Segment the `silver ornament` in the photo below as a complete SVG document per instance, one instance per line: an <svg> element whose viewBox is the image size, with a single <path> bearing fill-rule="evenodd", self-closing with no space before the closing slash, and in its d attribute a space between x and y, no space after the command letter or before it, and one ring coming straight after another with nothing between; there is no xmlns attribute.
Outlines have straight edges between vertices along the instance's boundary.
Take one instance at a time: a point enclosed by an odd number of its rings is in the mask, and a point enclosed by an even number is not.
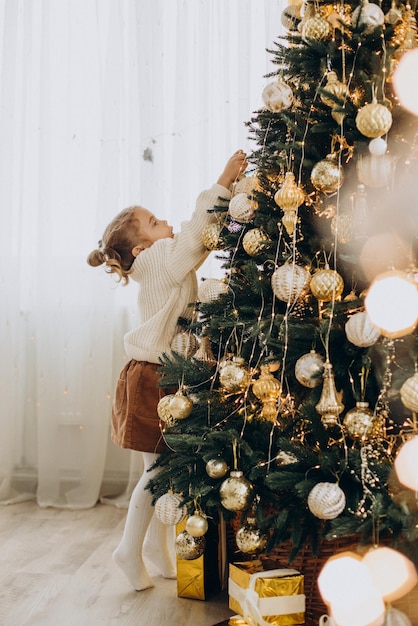
<svg viewBox="0 0 418 626"><path fill-rule="evenodd" d="M375 344L380 337L380 331L371 321L366 311L354 313L345 324L345 330L347 338L351 343L359 347L368 347Z"/></svg>
<svg viewBox="0 0 418 626"><path fill-rule="evenodd" d="M175 543L175 550L176 554L180 559L189 560L194 560L203 555L206 545L205 537L194 537L186 531L182 531L176 538Z"/></svg>
<svg viewBox="0 0 418 626"><path fill-rule="evenodd" d="M253 486L243 475L243 471L233 470L230 475L220 486L219 492L221 500L221 504L228 510L233 511L240 511L246 509L249 505L253 496Z"/></svg>
<svg viewBox="0 0 418 626"><path fill-rule="evenodd" d="M206 471L209 477L216 479L223 478L226 474L229 468L225 460L220 458L216 458L214 459L210 459L206 464Z"/></svg>
<svg viewBox="0 0 418 626"><path fill-rule="evenodd" d="M312 349L309 353L299 358L295 365L295 376L299 383L308 388L314 388L322 382L322 377L324 369L324 358L313 350Z"/></svg>
<svg viewBox="0 0 418 626"><path fill-rule="evenodd" d="M239 550L244 553L253 555L259 553L266 547L268 539L267 535L261 532L261 531L256 525L255 518L248 518L247 523L236 532L236 543Z"/></svg>

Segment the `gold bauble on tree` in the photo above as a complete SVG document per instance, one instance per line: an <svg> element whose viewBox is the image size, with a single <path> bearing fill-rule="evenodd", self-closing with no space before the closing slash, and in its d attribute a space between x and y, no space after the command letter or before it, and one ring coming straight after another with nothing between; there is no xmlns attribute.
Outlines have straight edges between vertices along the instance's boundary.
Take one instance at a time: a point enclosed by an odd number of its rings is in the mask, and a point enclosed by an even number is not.
<svg viewBox="0 0 418 626"><path fill-rule="evenodd" d="M174 394L168 394L163 396L158 403L157 408L157 413L160 419L169 425L173 422L173 417L169 409L169 405L171 401L174 397Z"/></svg>
<svg viewBox="0 0 418 626"><path fill-rule="evenodd" d="M320 98L323 103L332 108L336 106L338 103L327 95L330 94L334 96L340 100L342 100L347 96L348 90L347 85L338 80L337 72L333 71L330 71L327 76L327 83L324 88L327 93L321 94Z"/></svg>
<svg viewBox="0 0 418 626"><path fill-rule="evenodd" d="M357 113L355 122L360 133L367 137L372 138L380 137L388 132L392 124L392 114L386 106L375 101L365 105Z"/></svg>
<svg viewBox="0 0 418 626"><path fill-rule="evenodd" d="M206 472L210 478L217 479L223 478L226 474L229 468L227 463L224 459L220 458L215 458L209 460L206 464Z"/></svg>
<svg viewBox="0 0 418 626"><path fill-rule="evenodd" d="M243 238L242 243L244 249L249 256L256 256L260 254L263 250L266 244L267 244L271 241L267 234L263 230L259 228L255 228L246 232Z"/></svg>
<svg viewBox="0 0 418 626"><path fill-rule="evenodd" d="M239 550L244 553L254 555L262 551L266 547L268 539L267 535L258 528L254 517L248 517L246 523L236 532L236 543Z"/></svg>
<svg viewBox="0 0 418 626"><path fill-rule="evenodd" d="M332 33L332 29L331 25L327 20L318 14L308 19L303 23L302 30L302 39L308 44L310 39L321 41L329 39Z"/></svg>
<svg viewBox="0 0 418 626"><path fill-rule="evenodd" d="M221 483L219 491L222 506L229 511L241 511L249 507L253 498L254 488L250 481L245 478L242 471L236 470L230 471L230 476Z"/></svg>
<svg viewBox="0 0 418 626"><path fill-rule="evenodd" d="M217 362L211 348L210 339L208 336L205 335L201 337L199 348L193 356L193 359L198 360L203 362L210 367L215 366Z"/></svg>
<svg viewBox="0 0 418 626"><path fill-rule="evenodd" d="M206 226L203 230L201 236L203 245L210 251L221 250L223 246L223 242L220 234L222 230L222 224L218 223L211 223Z"/></svg>
<svg viewBox="0 0 418 626"><path fill-rule="evenodd" d="M378 434L380 425L380 420L369 408L369 402L359 401L354 408L348 411L344 417L343 424L349 436L356 441L367 441Z"/></svg>
<svg viewBox="0 0 418 626"><path fill-rule="evenodd" d="M281 111L290 107L293 101L293 93L291 88L282 80L278 79L268 84L263 90L262 95L262 99L266 109L273 113Z"/></svg>
<svg viewBox="0 0 418 626"><path fill-rule="evenodd" d="M245 193L241 192L232 197L229 203L228 212L231 217L237 222L242 223L247 223L251 221L254 217L257 206L256 202L250 197Z"/></svg>
<svg viewBox="0 0 418 626"><path fill-rule="evenodd" d="M194 537L186 531L182 531L177 536L175 542L175 550L176 554L180 559L189 560L195 560L200 557L204 553L206 545L205 537Z"/></svg>
<svg viewBox="0 0 418 626"><path fill-rule="evenodd" d="M313 295L320 301L327 302L337 299L342 293L344 288L344 283L340 273L327 267L324 269L318 270L312 277L310 283L310 289Z"/></svg>
<svg viewBox="0 0 418 626"><path fill-rule="evenodd" d="M333 193L339 189L343 183L344 178L343 169L338 163L337 154L333 153L330 153L323 159L314 165L311 172L311 181L314 187L319 191L325 193Z"/></svg>
<svg viewBox="0 0 418 626"><path fill-rule="evenodd" d="M324 360L321 355L312 350L309 353L304 355L298 359L295 365L295 376L299 383L308 388L313 388L319 385L322 379L324 368Z"/></svg>
<svg viewBox="0 0 418 626"><path fill-rule="evenodd" d="M253 192L259 189L259 183L258 179L256 175L246 175L248 176L243 176L237 181L233 185L233 196L239 193L243 193L251 196Z"/></svg>
<svg viewBox="0 0 418 626"><path fill-rule="evenodd" d="M252 389L255 396L262 402L263 406L261 412L262 417L273 422L277 414L277 408L276 404L281 392L281 384L272 374L268 365L262 365L260 377L253 383Z"/></svg>
<svg viewBox="0 0 418 626"><path fill-rule="evenodd" d="M188 417L191 413L193 409L193 405L192 401L179 390L170 400L168 404L168 410L174 419L180 420Z"/></svg>
<svg viewBox="0 0 418 626"><path fill-rule="evenodd" d="M287 233L292 236L297 219L297 208L304 202L305 196L304 192L297 186L293 172L287 172L283 184L275 194L274 199L276 203L284 212L282 222L286 229Z"/></svg>
<svg viewBox="0 0 418 626"><path fill-rule="evenodd" d="M208 522L206 516L202 515L197 509L193 515L188 517L186 521L185 529L191 536L196 537L201 537L205 535L208 529Z"/></svg>
<svg viewBox="0 0 418 626"><path fill-rule="evenodd" d="M331 221L331 231L336 237L338 242L344 244L349 242L352 238L353 231L353 227L352 216L346 213L341 213L341 214L334 216Z"/></svg>
<svg viewBox="0 0 418 626"><path fill-rule="evenodd" d="M325 427L330 427L338 424L338 420L339 414L343 411L344 406L340 400L335 384L332 364L327 360L324 365L323 382L323 386L321 396L319 401L315 408L317 412L321 415L321 420Z"/></svg>
<svg viewBox="0 0 418 626"><path fill-rule="evenodd" d="M184 331L176 334L173 338L170 346L172 351L177 353L187 359L191 358L194 355L198 348L199 344L197 337L190 331Z"/></svg>
<svg viewBox="0 0 418 626"><path fill-rule="evenodd" d="M221 367L219 377L221 386L227 391L233 393L238 393L244 391L250 382L250 374L243 358L239 357L233 357L232 360L229 360Z"/></svg>

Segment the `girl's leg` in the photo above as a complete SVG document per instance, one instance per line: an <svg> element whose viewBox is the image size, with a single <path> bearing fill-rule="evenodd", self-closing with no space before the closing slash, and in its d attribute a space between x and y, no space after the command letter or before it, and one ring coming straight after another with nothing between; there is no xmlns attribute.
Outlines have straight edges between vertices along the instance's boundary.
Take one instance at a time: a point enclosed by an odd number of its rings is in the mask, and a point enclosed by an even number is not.
<svg viewBox="0 0 418 626"><path fill-rule="evenodd" d="M113 553L113 559L125 574L133 588L138 591L154 586L142 559L142 547L154 510L152 503L152 494L144 488L154 473L146 470L158 459L158 454L142 453L143 457L144 471L133 492L130 499L123 535L119 545Z"/></svg>
<svg viewBox="0 0 418 626"><path fill-rule="evenodd" d="M157 569L160 574L165 578L176 578L176 567L174 553L174 545L175 535L173 526L162 524L154 514L150 523L144 544L143 554Z"/></svg>

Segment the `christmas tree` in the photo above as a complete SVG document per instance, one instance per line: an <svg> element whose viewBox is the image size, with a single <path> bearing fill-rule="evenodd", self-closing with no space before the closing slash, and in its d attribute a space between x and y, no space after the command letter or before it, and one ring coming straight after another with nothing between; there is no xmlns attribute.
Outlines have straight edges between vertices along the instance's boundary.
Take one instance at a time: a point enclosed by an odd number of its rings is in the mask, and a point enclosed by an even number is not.
<svg viewBox="0 0 418 626"><path fill-rule="evenodd" d="M239 519L238 547L244 554L268 553L283 541L290 541L289 561L308 543L314 552L321 542L340 537L354 537L365 544L387 537L412 557L417 533L417 510L413 491L399 480L393 464L404 443L415 434L418 405L417 266L418 238L417 117L405 108L394 86L396 73L405 56L417 45L416 8L402 1L375 3L364 1L310 2L288 6L281 16L288 33L271 45L272 70L262 95L263 105L247 124L254 146L247 175L235 183L232 200L220 199L214 211L219 219L202 233L203 244L221 259L225 278L202 280L193 321L178 320L182 327L162 365L162 386L179 389L163 398L158 409L169 450L159 457L160 474L149 483L156 502L167 493L175 494L199 528L205 528L205 517ZM396 290L398 282L413 297L410 306Z"/></svg>

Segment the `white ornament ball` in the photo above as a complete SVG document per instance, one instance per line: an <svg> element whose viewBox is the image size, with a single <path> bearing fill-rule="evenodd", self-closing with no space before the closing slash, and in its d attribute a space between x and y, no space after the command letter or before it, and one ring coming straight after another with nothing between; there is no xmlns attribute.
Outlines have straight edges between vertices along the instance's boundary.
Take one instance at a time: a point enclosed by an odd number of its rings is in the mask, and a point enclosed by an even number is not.
<svg viewBox="0 0 418 626"><path fill-rule="evenodd" d="M182 521L187 516L187 510L186 506L182 504L182 499L178 494L168 493L159 497L155 504L155 515L160 522L165 525L175 525Z"/></svg>
<svg viewBox="0 0 418 626"><path fill-rule="evenodd" d="M205 535L208 529L208 522L206 517L202 515L195 511L195 513L187 519L185 529L191 536L196 537L201 537Z"/></svg>
<svg viewBox="0 0 418 626"><path fill-rule="evenodd" d="M385 16L381 8L376 4L367 2L363 2L352 12L352 24L357 27L365 27L365 32L368 33L372 31L376 28L384 24Z"/></svg>
<svg viewBox="0 0 418 626"><path fill-rule="evenodd" d="M293 99L293 94L291 88L284 82L280 80L277 80L270 83L263 89L262 96L263 103L268 110L272 112L278 112L291 106Z"/></svg>
<svg viewBox="0 0 418 626"><path fill-rule="evenodd" d="M414 412L418 412L418 372L411 377L406 380L403 384L400 389L400 394L401 400L404 406Z"/></svg>
<svg viewBox="0 0 418 626"><path fill-rule="evenodd" d="M388 154L378 156L371 153L370 155L361 157L357 164L357 172L359 181L369 188L376 188L387 187L391 185L392 181L394 166L394 162L393 157Z"/></svg>
<svg viewBox="0 0 418 626"><path fill-rule="evenodd" d="M407 615L403 612L393 607L389 607L386 612L385 620L383 626L412 626L412 623Z"/></svg>
<svg viewBox="0 0 418 626"><path fill-rule="evenodd" d="M356 313L349 318L345 325L345 330L347 338L351 343L359 347L368 347L376 343L380 336L380 331L371 321L366 311Z"/></svg>
<svg viewBox="0 0 418 626"><path fill-rule="evenodd" d="M181 355L187 359L191 358L196 352L199 346L199 342L197 338L194 334L189 331L185 331L176 334L173 338L170 346L172 351L177 353Z"/></svg>
<svg viewBox="0 0 418 626"><path fill-rule="evenodd" d="M274 272L271 279L272 289L276 297L285 302L293 303L308 293L311 276L309 271L305 268L296 264L287 263L277 268Z"/></svg>
<svg viewBox="0 0 418 626"><path fill-rule="evenodd" d="M320 519L333 519L339 516L344 509L346 504L346 500L344 492L337 483L322 482L314 486L308 496L308 507L312 513L314 515Z"/></svg>
<svg viewBox="0 0 418 626"><path fill-rule="evenodd" d="M242 223L247 223L251 221L254 217L256 208L256 204L254 200L248 197L246 193L238 193L230 200L228 210L229 215L237 222Z"/></svg>
<svg viewBox="0 0 418 626"><path fill-rule="evenodd" d="M324 369L324 358L313 350L298 359L295 365L295 376L299 383L308 388L313 388L319 385L322 381L322 376Z"/></svg>
<svg viewBox="0 0 418 626"><path fill-rule="evenodd" d="M376 137L370 141L368 148L369 148L369 152L373 155L377 156L381 156L385 154L387 149L387 142L381 137Z"/></svg>
<svg viewBox="0 0 418 626"><path fill-rule="evenodd" d="M208 278L201 283L198 290L198 300L203 303L208 303L212 302L216 300L222 295L226 294L228 291L228 286L223 280L212 278Z"/></svg>

